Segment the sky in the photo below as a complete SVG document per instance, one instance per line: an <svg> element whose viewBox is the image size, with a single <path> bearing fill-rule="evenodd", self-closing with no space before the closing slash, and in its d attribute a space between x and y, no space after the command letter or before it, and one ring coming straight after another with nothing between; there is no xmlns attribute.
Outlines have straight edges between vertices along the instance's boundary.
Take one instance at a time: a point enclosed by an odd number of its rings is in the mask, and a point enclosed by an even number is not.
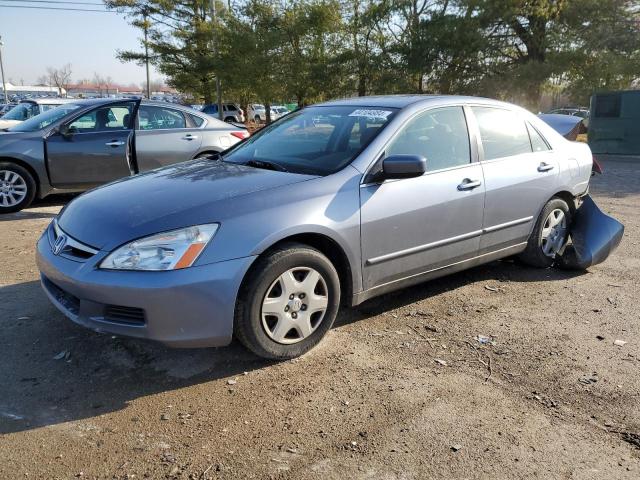
<svg viewBox="0 0 640 480"><path fill-rule="evenodd" d="M45 74L47 66L60 67L67 63L72 63L72 80L92 79L95 71L103 77L112 77L113 81L125 85L132 83L140 84L145 81L145 69L133 63L122 63L115 58L116 50L138 50L141 32L129 25L124 16L116 13L57 11L11 8L2 8L15 3L0 0L0 35L4 44L1 48L6 81L19 85L22 79L25 85L34 84L40 76ZM160 79L159 74L151 67L151 80ZM94 3L99 0L87 0Z"/></svg>

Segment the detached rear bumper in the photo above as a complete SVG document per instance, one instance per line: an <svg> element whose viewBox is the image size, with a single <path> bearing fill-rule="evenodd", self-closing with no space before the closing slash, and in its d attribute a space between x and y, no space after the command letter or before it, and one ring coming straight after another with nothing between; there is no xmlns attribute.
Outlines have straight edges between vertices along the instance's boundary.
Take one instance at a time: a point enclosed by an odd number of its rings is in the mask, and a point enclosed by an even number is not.
<svg viewBox="0 0 640 480"><path fill-rule="evenodd" d="M59 310L76 323L96 331L155 340L174 347L202 347L226 345L231 341L236 298L242 279L255 257L248 257L180 270L163 272L144 272L99 270L97 266L109 252L99 252L89 260L81 262L53 254L46 231L37 243L37 263L41 273L42 286L50 300Z"/></svg>

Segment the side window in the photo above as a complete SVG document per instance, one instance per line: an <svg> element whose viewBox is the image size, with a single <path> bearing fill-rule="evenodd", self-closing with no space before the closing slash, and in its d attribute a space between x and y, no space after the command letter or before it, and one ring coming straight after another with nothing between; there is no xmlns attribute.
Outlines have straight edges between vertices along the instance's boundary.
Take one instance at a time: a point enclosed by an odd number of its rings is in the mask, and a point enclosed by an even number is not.
<svg viewBox="0 0 640 480"><path fill-rule="evenodd" d="M42 113L38 104L30 104L29 108L27 110L27 119Z"/></svg>
<svg viewBox="0 0 640 480"><path fill-rule="evenodd" d="M200 127L203 125L204 121L205 120L201 117L196 115L188 114L190 120L192 124L196 127Z"/></svg>
<svg viewBox="0 0 640 480"><path fill-rule="evenodd" d="M74 120L69 126L69 131L80 133L100 132L116 130L121 130L130 128L130 115L134 106L133 102L119 105L111 105L100 107L89 112Z"/></svg>
<svg viewBox="0 0 640 480"><path fill-rule="evenodd" d="M550 150L549 146L542 136L530 124L526 124L529 132L531 142L531 146L534 152L541 152Z"/></svg>
<svg viewBox="0 0 640 480"><path fill-rule="evenodd" d="M469 137L463 107L446 107L427 111L417 116L404 126L398 135L386 149L386 155L401 154L415 154L424 156L427 160L427 170L431 171L469 164L471 160Z"/></svg>
<svg viewBox="0 0 640 480"><path fill-rule="evenodd" d="M52 104L54 105L46 104L41 104L40 107L40 113L46 112L59 106L58 104Z"/></svg>
<svg viewBox="0 0 640 480"><path fill-rule="evenodd" d="M182 112L174 109L156 106L140 105L138 116L139 128L141 130L174 129L186 128L186 123L185 118Z"/></svg>
<svg viewBox="0 0 640 480"><path fill-rule="evenodd" d="M531 144L525 122L514 112L498 108L486 107L471 107L478 122L484 153L484 159L489 160L517 155L532 152Z"/></svg>

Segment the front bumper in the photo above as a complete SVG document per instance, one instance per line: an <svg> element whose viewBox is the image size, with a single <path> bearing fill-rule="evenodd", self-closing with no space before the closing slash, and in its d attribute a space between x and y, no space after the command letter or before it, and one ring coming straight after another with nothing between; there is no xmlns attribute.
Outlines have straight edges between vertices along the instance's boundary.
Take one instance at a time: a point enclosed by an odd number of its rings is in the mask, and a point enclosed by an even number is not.
<svg viewBox="0 0 640 480"><path fill-rule="evenodd" d="M49 227L38 241L36 258L44 290L51 301L59 310L76 323L96 331L155 340L174 347L205 347L226 345L231 341L236 297L243 278L255 257L247 257L174 271L158 272L117 271L101 270L96 268L109 252L100 251L86 261L78 261L62 256L54 255L49 238Z"/></svg>

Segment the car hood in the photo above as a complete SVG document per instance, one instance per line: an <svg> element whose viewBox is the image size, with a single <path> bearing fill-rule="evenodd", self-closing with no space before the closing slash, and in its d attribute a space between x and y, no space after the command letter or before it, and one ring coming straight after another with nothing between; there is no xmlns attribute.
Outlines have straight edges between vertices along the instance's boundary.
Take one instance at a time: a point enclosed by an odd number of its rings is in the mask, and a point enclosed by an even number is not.
<svg viewBox="0 0 640 480"><path fill-rule="evenodd" d="M155 170L111 183L88 192L69 203L59 215L59 226L70 236L97 249L110 250L129 241L156 233L188 226L220 221L227 211L229 201L237 202L240 196L317 178L313 176L253 168L241 165L209 160L197 160Z"/></svg>
<svg viewBox="0 0 640 480"><path fill-rule="evenodd" d="M6 120L0 119L0 129L8 128L16 125L23 122L16 120Z"/></svg>

